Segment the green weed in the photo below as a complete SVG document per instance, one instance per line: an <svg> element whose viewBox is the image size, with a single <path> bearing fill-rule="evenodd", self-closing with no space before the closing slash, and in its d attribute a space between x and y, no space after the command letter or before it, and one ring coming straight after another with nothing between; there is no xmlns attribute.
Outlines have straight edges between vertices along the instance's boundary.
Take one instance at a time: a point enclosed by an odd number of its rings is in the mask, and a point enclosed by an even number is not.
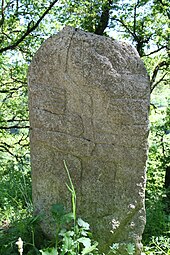
<svg viewBox="0 0 170 255"><path fill-rule="evenodd" d="M57 254L63 255L67 254L68 255L76 255L80 254L84 255L89 254L96 254L97 250L97 242L91 240L90 236L91 236L89 224L81 219L76 217L76 192L68 169L65 160L64 165L66 170L69 181L69 184L66 183L66 185L71 194L72 202L72 213L66 213L64 206L60 204L56 204L52 206L52 210L51 211L54 219L56 223L56 242L55 247L41 250L40 251L42 255L59 255ZM72 222L73 220L73 224L68 230L67 225Z"/></svg>
<svg viewBox="0 0 170 255"><path fill-rule="evenodd" d="M150 240L149 244L150 245L144 246L144 253L143 251L142 255L157 255L155 254L164 255L170 255L170 238L169 238L166 236L161 236L159 237L152 237L151 242Z"/></svg>

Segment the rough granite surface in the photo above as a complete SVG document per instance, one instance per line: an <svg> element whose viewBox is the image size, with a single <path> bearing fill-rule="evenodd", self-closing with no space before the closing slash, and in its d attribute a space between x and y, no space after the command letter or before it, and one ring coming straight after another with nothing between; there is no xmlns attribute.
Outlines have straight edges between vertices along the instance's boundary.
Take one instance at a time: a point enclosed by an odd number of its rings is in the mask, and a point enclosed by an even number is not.
<svg viewBox="0 0 170 255"><path fill-rule="evenodd" d="M148 119L149 97L149 79L143 64L134 48L123 42L119 42L110 38L99 36L69 27L65 27L62 31L45 41L35 55L30 66L28 75L30 123L31 127L30 137L33 191L33 202L36 213L44 212L46 216L42 223L43 230L49 235L53 234L53 225L51 221L50 209L52 204L59 203L64 204L68 211L71 211L71 203L70 194L65 184L69 182L63 163L65 159L77 193L77 214L90 224L94 237L98 241L101 251L106 251L112 243L119 242L121 255L126 255L126 244L135 243L137 255L141 254L141 238L145 223L144 193L145 187L145 172L147 156Z"/></svg>

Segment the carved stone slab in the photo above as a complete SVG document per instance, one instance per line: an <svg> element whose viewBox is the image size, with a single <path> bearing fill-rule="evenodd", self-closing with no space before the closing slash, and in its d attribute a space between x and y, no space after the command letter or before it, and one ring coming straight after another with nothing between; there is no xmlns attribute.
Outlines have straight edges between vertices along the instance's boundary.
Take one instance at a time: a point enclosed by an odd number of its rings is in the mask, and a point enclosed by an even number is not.
<svg viewBox="0 0 170 255"><path fill-rule="evenodd" d="M42 224L43 229L48 235L54 231L51 222L50 209L52 204L61 203L71 212L71 201L69 192L65 184L69 182L63 163L63 159L67 163L77 194L77 215L90 223L94 236L99 242L102 251L106 251L112 243L119 242L122 254L126 254L126 243L136 243L136 255L141 253L141 237L145 223L144 195L145 183L145 172L147 153L149 90L149 80L144 66L135 49L125 43L116 41L110 38L99 36L69 27L65 27L61 32L45 41L35 55L29 69L29 103L31 132L30 136L33 190L33 201L36 212L44 212L46 216Z"/></svg>

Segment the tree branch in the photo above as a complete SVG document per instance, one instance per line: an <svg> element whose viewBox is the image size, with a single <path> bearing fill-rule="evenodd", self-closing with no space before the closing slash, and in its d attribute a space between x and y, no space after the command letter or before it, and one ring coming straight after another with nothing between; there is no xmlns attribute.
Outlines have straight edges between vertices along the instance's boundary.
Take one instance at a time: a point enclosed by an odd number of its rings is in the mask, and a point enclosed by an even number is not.
<svg viewBox="0 0 170 255"><path fill-rule="evenodd" d="M135 6L134 11L133 23L133 27L129 25L125 23L127 21L124 21L121 17L120 19L113 17L112 20L114 20L120 23L127 31L128 34L132 36L133 40L136 44L136 48L141 58L142 56L143 58L144 53L143 55L144 49L143 51L144 44L148 43L152 36L152 34L151 34L145 38L146 37L141 34L137 34L136 31L136 23L137 7L139 4L139 0L138 0ZM144 27L144 18L142 22L142 27ZM130 26L130 28L128 27Z"/></svg>
<svg viewBox="0 0 170 255"><path fill-rule="evenodd" d="M2 0L1 7L1 15L0 26L4 27L3 26L5 18L4 13L4 0Z"/></svg>
<svg viewBox="0 0 170 255"><path fill-rule="evenodd" d="M23 87L23 85L19 86L17 88L5 89L0 90L0 93L14 93L14 92L19 90L19 89ZM5 85L9 85L13 83L12 82L8 83L2 84L4 86ZM24 83L23 83L24 85L26 84Z"/></svg>
<svg viewBox="0 0 170 255"><path fill-rule="evenodd" d="M46 10L38 20L36 23L31 26L32 21L28 24L27 29L23 35L16 41L12 44L3 48L0 49L0 53L1 53L8 50L14 50L28 35L35 30L43 19L48 13L57 2L59 0L54 0L49 6Z"/></svg>
<svg viewBox="0 0 170 255"><path fill-rule="evenodd" d="M165 11L169 19L170 19L170 13L169 6L167 6L165 2L164 4L162 0L158 0L159 2L163 7L163 9L166 5L167 9L165 9Z"/></svg>
<svg viewBox="0 0 170 255"><path fill-rule="evenodd" d="M166 66L169 64L165 61L163 61L159 63L155 68L152 75L152 76L150 81L151 87L153 83L154 83L159 70L160 70L161 67Z"/></svg>
<svg viewBox="0 0 170 255"><path fill-rule="evenodd" d="M22 126L15 125L8 127L4 126L0 126L0 130L8 130L13 128L22 129L27 129L31 127L29 126Z"/></svg>
<svg viewBox="0 0 170 255"><path fill-rule="evenodd" d="M114 20L122 24L122 25L134 39L135 41L136 37L136 36L129 28L124 22L122 19L114 18L111 19Z"/></svg>
<svg viewBox="0 0 170 255"><path fill-rule="evenodd" d="M28 119L15 119L16 116L15 116L11 119L5 121L8 122L15 122L13 121L18 122L28 122L30 120Z"/></svg>
<svg viewBox="0 0 170 255"><path fill-rule="evenodd" d="M15 157L17 161L19 161L18 156L11 152L9 148L11 147L9 145L5 143L1 143L0 146L0 151L2 152L6 152L10 154L11 156Z"/></svg>
<svg viewBox="0 0 170 255"><path fill-rule="evenodd" d="M139 4L139 0L137 0L137 3L135 4L134 11L134 18L133 16L134 19L133 32L134 35L136 35L136 18L137 12L137 8Z"/></svg>
<svg viewBox="0 0 170 255"><path fill-rule="evenodd" d="M160 82L164 81L164 79L167 74L166 72L155 84L151 84L150 87L150 93L152 93L155 88Z"/></svg>
<svg viewBox="0 0 170 255"><path fill-rule="evenodd" d="M144 54L143 57L145 56L149 56L162 50L163 49L167 48L167 46L163 46L159 48L158 49L147 54Z"/></svg>
<svg viewBox="0 0 170 255"><path fill-rule="evenodd" d="M113 2L112 0L108 0L108 3L105 5L104 5L102 9L103 9L102 12L98 25L97 25L94 33L99 35L103 35L104 31L107 27L109 22L110 12L111 6Z"/></svg>

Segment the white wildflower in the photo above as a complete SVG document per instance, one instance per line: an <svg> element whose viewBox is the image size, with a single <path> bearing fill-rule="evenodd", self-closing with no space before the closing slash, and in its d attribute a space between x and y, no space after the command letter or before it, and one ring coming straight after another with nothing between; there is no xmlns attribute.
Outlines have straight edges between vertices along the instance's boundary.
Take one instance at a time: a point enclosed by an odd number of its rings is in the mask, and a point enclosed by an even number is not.
<svg viewBox="0 0 170 255"><path fill-rule="evenodd" d="M19 237L17 242L16 243L16 244L18 247L19 254L22 255L23 253L23 242L21 238Z"/></svg>

